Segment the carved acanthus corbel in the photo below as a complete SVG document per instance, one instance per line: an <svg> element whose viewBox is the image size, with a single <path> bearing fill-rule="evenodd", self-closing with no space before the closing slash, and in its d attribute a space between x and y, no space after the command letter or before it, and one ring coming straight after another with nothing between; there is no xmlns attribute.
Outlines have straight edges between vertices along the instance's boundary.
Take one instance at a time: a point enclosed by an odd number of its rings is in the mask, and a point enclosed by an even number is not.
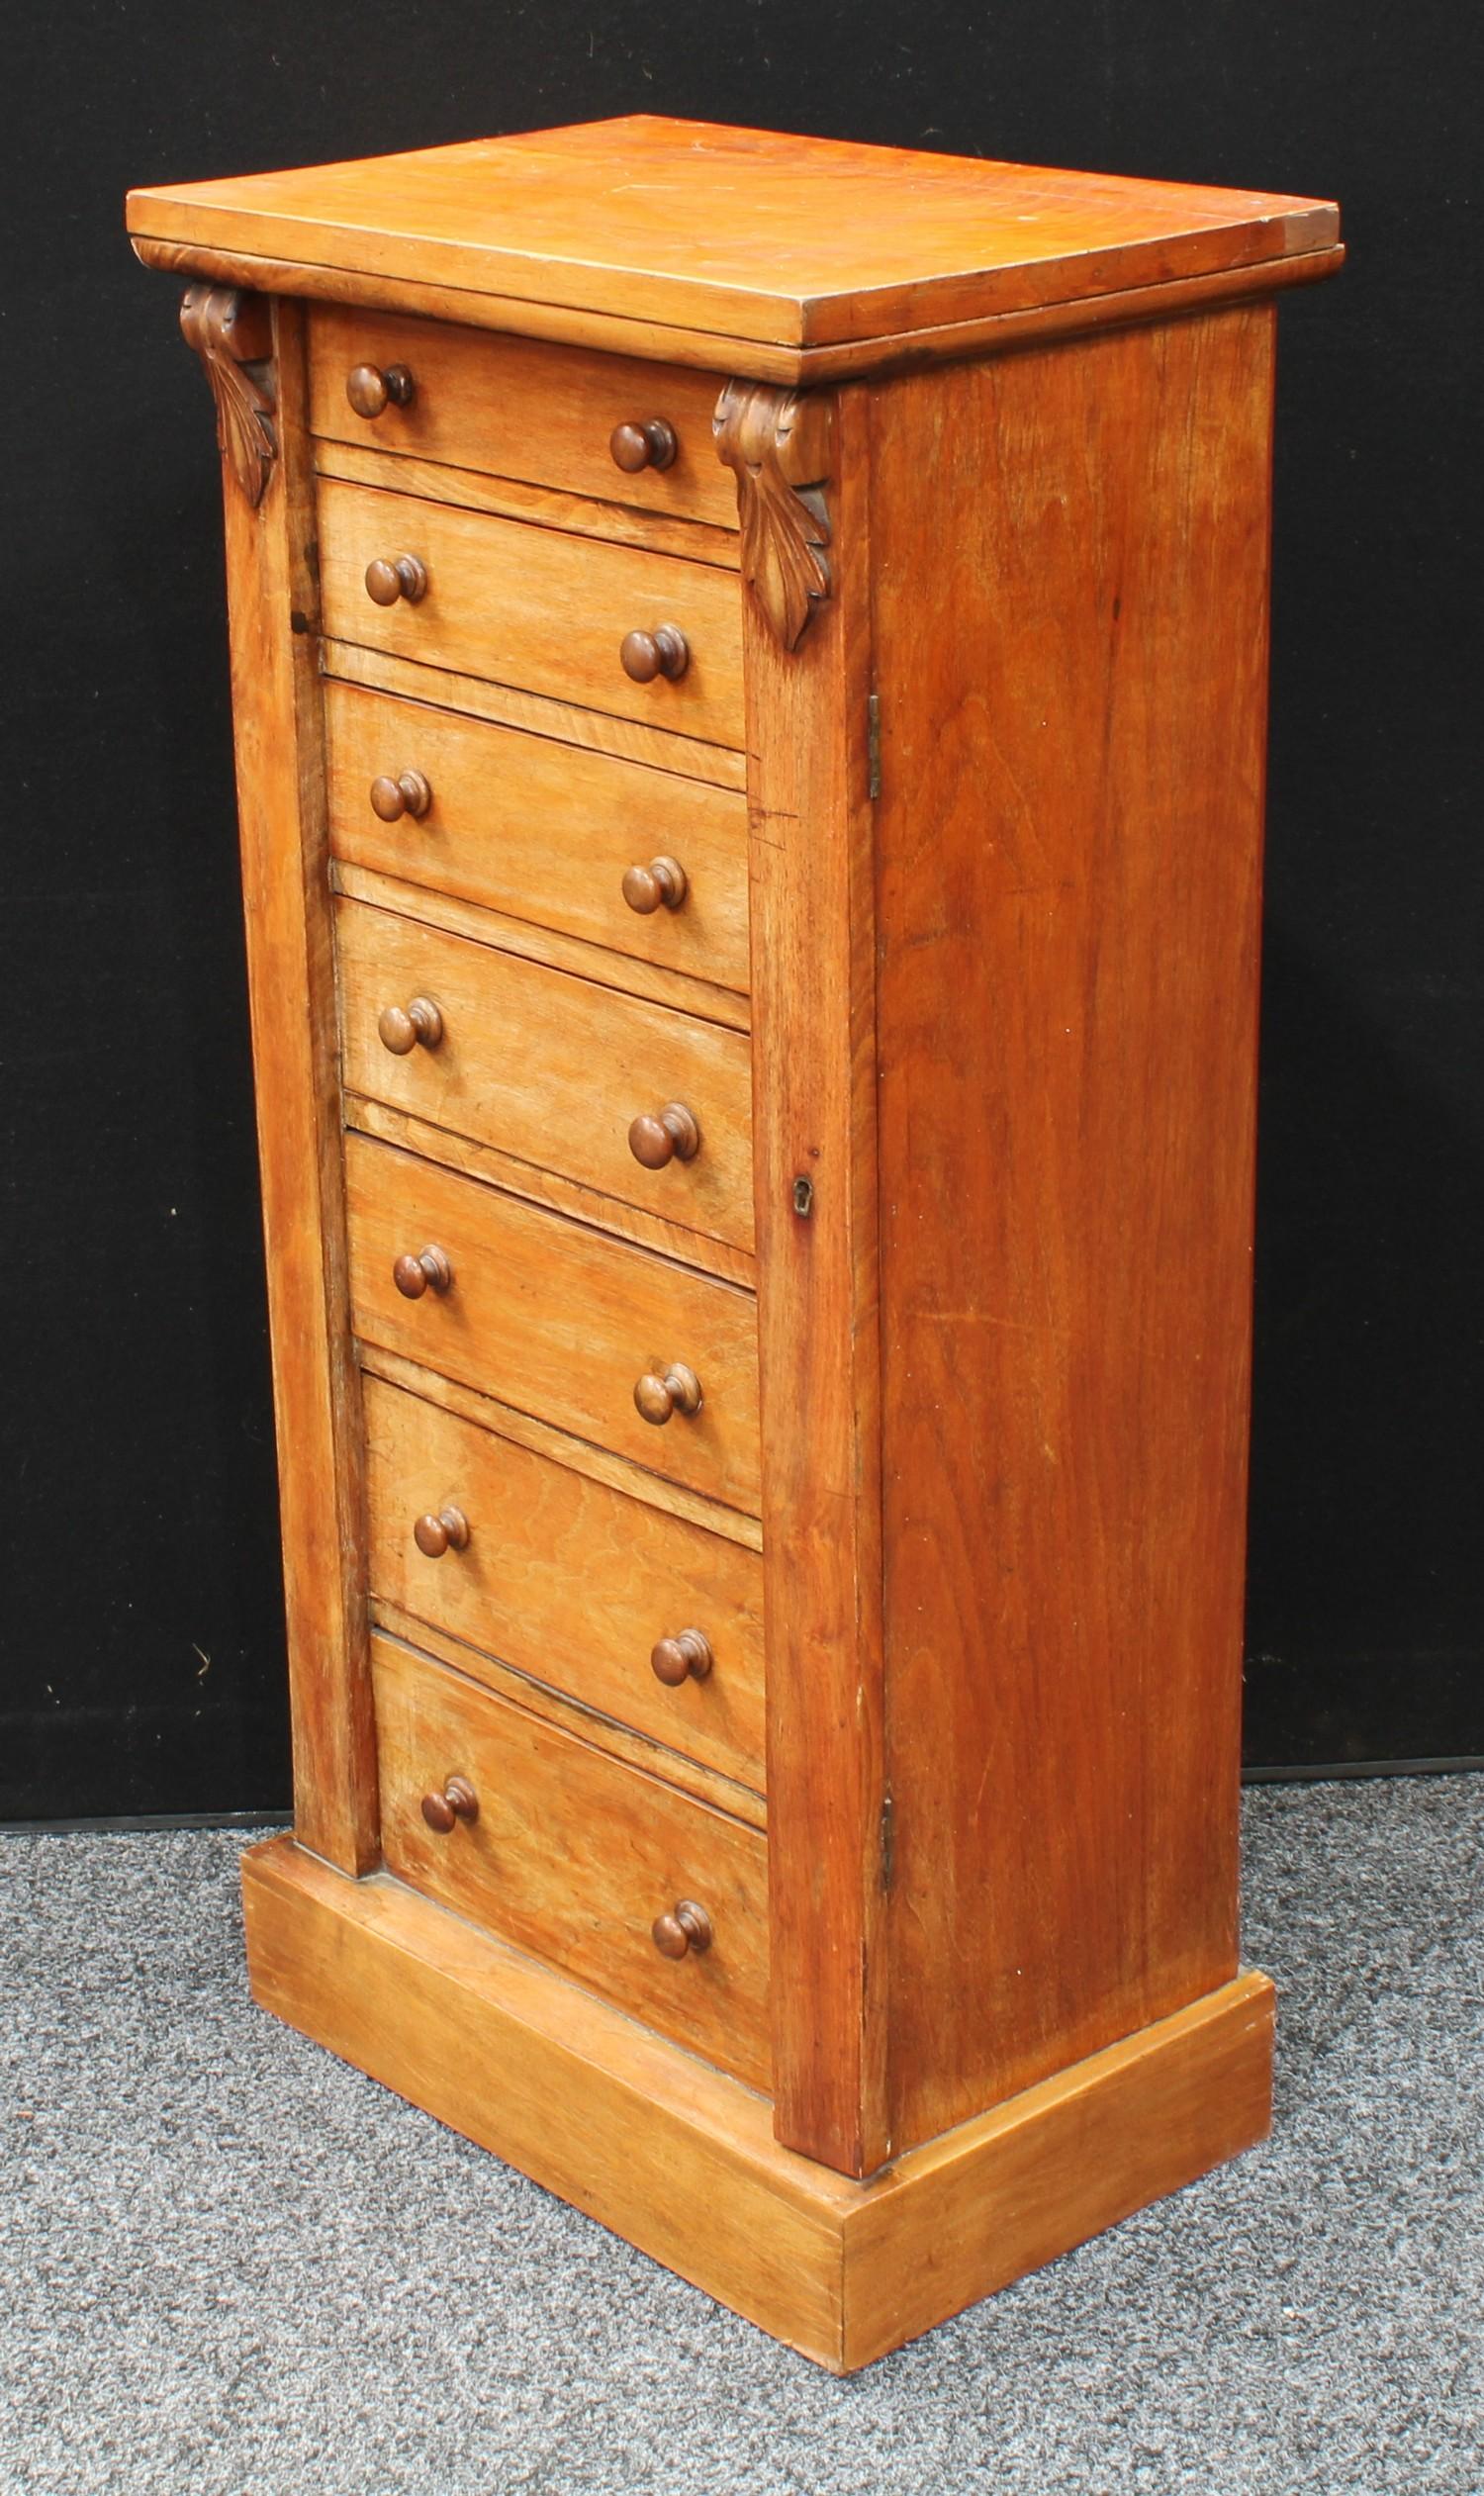
<svg viewBox="0 0 1484 2496"><path fill-rule="evenodd" d="M201 358L217 407L219 445L248 503L256 508L266 490L277 455L271 383L271 333L268 306L264 298L241 290L199 284L186 290L179 317L184 339Z"/></svg>
<svg viewBox="0 0 1484 2496"><path fill-rule="evenodd" d="M822 400L768 384L733 380L723 390L712 420L719 458L736 473L743 579L782 647L792 651L816 608L830 595L831 579L825 549L831 537L822 489L829 470L829 410Z"/></svg>

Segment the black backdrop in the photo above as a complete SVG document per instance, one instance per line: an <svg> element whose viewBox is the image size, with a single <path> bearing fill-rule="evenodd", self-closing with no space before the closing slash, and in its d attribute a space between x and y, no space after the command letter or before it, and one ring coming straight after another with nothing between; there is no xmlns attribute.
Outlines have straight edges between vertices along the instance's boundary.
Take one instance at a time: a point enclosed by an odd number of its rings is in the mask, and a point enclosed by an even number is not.
<svg viewBox="0 0 1484 2496"><path fill-rule="evenodd" d="M1340 197L1352 266L1282 313L1248 1722L1253 1766L1484 1753L1479 1468L1481 1155L1479 770L1471 739L1478 546L1464 520L1479 466L1478 225L1465 217L1482 21L1454 0L1105 0L733 5L265 0L246 12L62 0L27 15L8 37L5 540L5 1660L0 1692L0 1817L270 1808L287 1799L281 1604L232 791L217 469L208 395L175 330L176 284L139 269L121 233L125 186L388 150L638 109L1071 165Z"/></svg>

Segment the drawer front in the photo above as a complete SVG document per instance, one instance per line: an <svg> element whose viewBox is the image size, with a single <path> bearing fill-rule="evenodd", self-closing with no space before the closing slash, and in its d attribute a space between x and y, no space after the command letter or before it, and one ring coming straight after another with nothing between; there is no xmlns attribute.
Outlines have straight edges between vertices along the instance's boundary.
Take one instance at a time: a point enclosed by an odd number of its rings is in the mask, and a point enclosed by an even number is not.
<svg viewBox="0 0 1484 2496"><path fill-rule="evenodd" d="M322 478L319 495L324 629L332 636L737 749L743 746L741 601L737 574L667 555L579 537L552 529ZM684 675L636 684L620 665L620 646L631 631L655 632L667 623L681 630L690 655ZM380 605L368 594L364 575L374 560L396 563L405 556L423 566L426 587L420 597Z"/></svg>
<svg viewBox="0 0 1484 2496"><path fill-rule="evenodd" d="M602 945L620 955L745 993L749 983L746 799L742 793L329 681L324 690L329 748L330 847L348 862ZM674 860L685 877L680 906L633 907L624 899L623 880L630 869L648 870L655 859ZM431 795L424 812L385 822L371 806L370 788L377 780L400 781L409 771L420 775ZM636 897L648 904L659 887L652 880Z"/></svg>
<svg viewBox="0 0 1484 2496"><path fill-rule="evenodd" d="M753 1240L750 1043L745 1036L354 900L335 906L345 1085L694 1231L750 1250ZM438 1011L433 1046L416 1038L406 1008L418 998ZM643 1119L643 1150L672 1155L659 1168L645 1165L630 1147L630 1126ZM660 1121L673 1104L691 1113L693 1131L672 1116L681 1151Z"/></svg>
<svg viewBox="0 0 1484 2496"><path fill-rule="evenodd" d="M353 1325L362 1337L754 1516L760 1505L757 1322L754 1295L353 1133L345 1142ZM641 1419L633 1394L641 1376L659 1380L678 1362L699 1379L703 1402L693 1416L676 1409L661 1426ZM393 1266L431 1248L442 1251L453 1276L447 1287L405 1298L393 1279Z"/></svg>
<svg viewBox="0 0 1484 2496"><path fill-rule="evenodd" d="M567 1735L381 1635L372 1649L383 1843L387 1866L410 1884L566 1973L651 2026L757 2087L769 2086L767 1845L760 1833ZM696 1901L710 1923L710 1946L669 1958L654 1943L652 1925L683 1901ZM445 1794L456 1777L473 1790L475 1816L456 1816L445 1831L429 1826L420 1803Z"/></svg>
<svg viewBox="0 0 1484 2496"><path fill-rule="evenodd" d="M364 1380L372 1594L654 1739L761 1792L764 1786L764 1674L762 1564L758 1553L510 1441L369 1374ZM456 1511L468 1537L424 1550L414 1535L418 1519ZM650 1663L653 1649L690 1631L704 1640L704 1651L687 1649L685 1658L705 1667L676 1682L677 1656L662 1656L663 1679Z"/></svg>
<svg viewBox="0 0 1484 2496"><path fill-rule="evenodd" d="M716 375L351 308L327 307L311 314L311 429L327 438L562 489L578 495L683 515L736 530L735 483L716 455L711 419L722 382ZM670 465L625 472L614 460L609 442L617 426L666 423L676 439ZM405 407L391 398L374 417L357 414L346 395L350 373L368 364L381 373L400 365L413 375L414 395Z"/></svg>

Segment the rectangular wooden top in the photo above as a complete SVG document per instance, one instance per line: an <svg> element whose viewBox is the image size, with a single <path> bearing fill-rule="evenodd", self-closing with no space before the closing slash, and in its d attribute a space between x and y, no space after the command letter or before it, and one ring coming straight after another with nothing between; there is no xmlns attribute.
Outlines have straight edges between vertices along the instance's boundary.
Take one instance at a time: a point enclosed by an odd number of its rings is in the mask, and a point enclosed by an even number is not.
<svg viewBox="0 0 1484 2496"><path fill-rule="evenodd" d="M389 304L502 327L663 354L688 337L686 360L777 378L875 367L954 330L979 331L999 323L1065 327L1119 315L1110 298L1255 292L1323 273L1338 261L1338 210L1322 201L1029 167L642 116L320 167L132 192L128 226L144 260L284 291Z"/></svg>

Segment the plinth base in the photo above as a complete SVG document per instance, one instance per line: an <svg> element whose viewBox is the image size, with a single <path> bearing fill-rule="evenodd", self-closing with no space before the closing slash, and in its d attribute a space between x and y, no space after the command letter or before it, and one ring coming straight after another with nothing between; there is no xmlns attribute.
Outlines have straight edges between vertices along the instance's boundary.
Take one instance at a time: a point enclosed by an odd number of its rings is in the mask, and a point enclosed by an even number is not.
<svg viewBox="0 0 1484 2496"><path fill-rule="evenodd" d="M902 2157L870 2180L857 2183L777 2144L769 2101L384 1875L352 1882L284 1837L253 1850L242 1866L251 1990L263 2006L500 2157L744 2316L837 2374L860 2367L1238 2153L1265 2135L1269 2121L1274 1988L1251 1971L1183 2009Z"/></svg>

